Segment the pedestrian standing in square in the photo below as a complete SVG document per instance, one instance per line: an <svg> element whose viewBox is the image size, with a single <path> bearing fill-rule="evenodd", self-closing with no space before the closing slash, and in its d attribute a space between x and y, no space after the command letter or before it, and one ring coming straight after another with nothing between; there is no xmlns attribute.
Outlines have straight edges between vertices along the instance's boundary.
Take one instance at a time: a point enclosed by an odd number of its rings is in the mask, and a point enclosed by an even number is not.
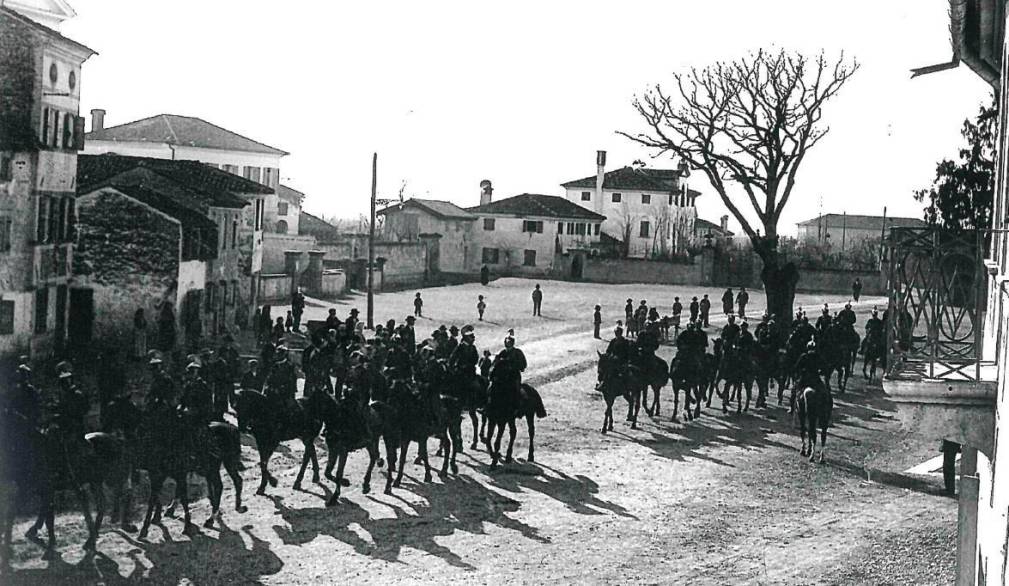
<svg viewBox="0 0 1009 586"><path fill-rule="evenodd" d="M723 310L723 314L726 316L733 314L734 306L734 299L735 297L731 288L727 288L722 297Z"/></svg>
<svg viewBox="0 0 1009 586"><path fill-rule="evenodd" d="M856 277L856 278L852 285L852 297L855 302L858 302L861 294L862 288L862 283L860 278Z"/></svg>
<svg viewBox="0 0 1009 586"><path fill-rule="evenodd" d="M745 287L741 287L737 295L736 299L736 303L738 307L738 314L740 318L745 318L745 310L748 303L749 297L748 293L746 291Z"/></svg>
<svg viewBox="0 0 1009 586"><path fill-rule="evenodd" d="M415 294L414 305L414 315L418 317L422 317L422 312L423 302L420 291Z"/></svg>
<svg viewBox="0 0 1009 586"><path fill-rule="evenodd" d="M541 307L543 294L539 284L536 284L532 293L533 309L533 316L541 316Z"/></svg>
<svg viewBox="0 0 1009 586"><path fill-rule="evenodd" d="M478 310L478 320L483 321L485 309L486 309L486 304L484 300L484 295L478 295L477 312Z"/></svg>
<svg viewBox="0 0 1009 586"><path fill-rule="evenodd" d="M294 325L294 320L292 311L287 311L286 318L284 324L286 332L291 332Z"/></svg>
<svg viewBox="0 0 1009 586"><path fill-rule="evenodd" d="M293 322L292 327L293 331L298 332L300 331L301 320L305 305L305 297L300 287L298 287L292 295L292 310Z"/></svg>
<svg viewBox="0 0 1009 586"><path fill-rule="evenodd" d="M698 297L694 296L691 301L689 305L689 309L690 321L697 321L700 309L700 305L698 302Z"/></svg>
<svg viewBox="0 0 1009 586"><path fill-rule="evenodd" d="M633 316L634 312L634 308L632 299L627 299L625 307L625 321L629 322Z"/></svg>
<svg viewBox="0 0 1009 586"><path fill-rule="evenodd" d="M601 305L595 305L593 318L594 332L594 339L601 339L600 332L601 325L602 321L601 312Z"/></svg>
<svg viewBox="0 0 1009 586"><path fill-rule="evenodd" d="M699 304L699 308L701 319L702 326L706 328L709 326L709 319L711 304L707 294L704 294L702 299Z"/></svg>
<svg viewBox="0 0 1009 586"><path fill-rule="evenodd" d="M678 297L674 297L674 302L672 309L673 314L672 317L673 321L672 324L674 328L674 338L679 330L681 322L681 315L683 307ZM693 306L696 301L696 296L691 305L691 311L693 312L695 308Z"/></svg>

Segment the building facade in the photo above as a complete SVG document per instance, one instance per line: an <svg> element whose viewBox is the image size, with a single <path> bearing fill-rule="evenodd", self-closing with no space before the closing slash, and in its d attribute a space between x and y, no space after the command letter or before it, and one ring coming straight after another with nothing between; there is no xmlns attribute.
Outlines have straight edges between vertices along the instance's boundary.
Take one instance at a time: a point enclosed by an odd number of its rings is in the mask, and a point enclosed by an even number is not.
<svg viewBox="0 0 1009 586"><path fill-rule="evenodd" d="M417 241L423 238L436 238L438 253L437 265L440 272L461 273L471 269L473 264L474 223L477 218L474 214L449 202L425 199L413 198L378 211L377 215L383 219L380 234L382 240L389 242L400 242Z"/></svg>
<svg viewBox="0 0 1009 586"><path fill-rule="evenodd" d="M643 258L661 257L684 253L692 240L697 213L695 205L699 192L690 189L685 182L690 173L684 164L675 170L623 167L610 172L605 171L606 151L597 151L597 174L562 184L568 201L605 217L602 227L602 232L622 243L628 256Z"/></svg>
<svg viewBox="0 0 1009 586"><path fill-rule="evenodd" d="M926 226L925 222L918 218L844 214L824 214L797 224L797 237L800 242L826 246L839 249L854 247L867 240L879 241L892 228L910 227L915 228Z"/></svg>
<svg viewBox="0 0 1009 586"><path fill-rule="evenodd" d="M477 271L486 265L492 272L535 276L546 275L556 270L556 264L562 254L571 250L589 250L601 240L601 229L606 217L575 204L561 197L536 194L523 194L492 202L488 196L486 203L466 210L474 216L471 251L468 255L470 271Z"/></svg>
<svg viewBox="0 0 1009 586"><path fill-rule="evenodd" d="M0 4L0 67L4 80L4 100L0 107L0 358L23 353L41 357L61 351L66 343L68 317L73 300L71 276L75 229L75 189L77 154L83 146L83 120L78 116L82 63L95 52L5 6Z"/></svg>

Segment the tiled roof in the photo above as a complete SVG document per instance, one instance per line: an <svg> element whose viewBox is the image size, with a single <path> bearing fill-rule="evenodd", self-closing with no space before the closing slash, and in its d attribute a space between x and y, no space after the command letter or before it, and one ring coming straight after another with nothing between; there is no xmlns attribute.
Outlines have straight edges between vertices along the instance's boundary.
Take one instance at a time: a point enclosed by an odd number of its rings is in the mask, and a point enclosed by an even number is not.
<svg viewBox="0 0 1009 586"><path fill-rule="evenodd" d="M175 197L162 191L145 186L135 185L118 185L109 187L137 200L179 221L184 227L214 230L218 228L217 224L207 216L179 202Z"/></svg>
<svg viewBox="0 0 1009 586"><path fill-rule="evenodd" d="M97 54L97 52L80 43L62 35L58 31L43 25L36 21L4 5L0 1L0 15L11 18L21 24L29 27L40 33L63 42L69 43L78 49L91 55Z"/></svg>
<svg viewBox="0 0 1009 586"><path fill-rule="evenodd" d="M412 198L400 204L394 204L376 212L378 214L382 214L397 211L403 207L414 207L425 211L433 215L446 219L474 220L476 216L454 204L446 201L415 198Z"/></svg>
<svg viewBox="0 0 1009 586"><path fill-rule="evenodd" d="M314 236L319 244L323 244L335 242L341 238L341 233L338 228L318 217L303 211L299 215L299 232L304 235L309 235Z"/></svg>
<svg viewBox="0 0 1009 586"><path fill-rule="evenodd" d="M884 226L884 216L842 214L826 214L796 224L799 226L819 226L822 218L823 227L838 228L845 227L851 229L863 229L882 230ZM927 225L924 221L918 218L902 217L885 217L886 227L921 227Z"/></svg>
<svg viewBox="0 0 1009 586"><path fill-rule="evenodd" d="M676 187L680 172L675 170L623 167L604 174L603 189L617 189L672 192ZM591 176L561 184L566 188L589 188L594 189L596 185L596 175Z"/></svg>
<svg viewBox="0 0 1009 586"><path fill-rule="evenodd" d="M694 224L695 228L694 229L695 233L700 234L712 233L713 235L730 236L731 238L734 234L731 230L723 230L720 225L701 218L696 218Z"/></svg>
<svg viewBox="0 0 1009 586"><path fill-rule="evenodd" d="M86 193L101 185L153 185L165 190L176 190L179 196L189 198L203 206L239 208L249 204L248 199L242 194L264 194L273 192L272 188L196 161L159 159L105 154L101 155L79 155L77 170L77 193Z"/></svg>
<svg viewBox="0 0 1009 586"><path fill-rule="evenodd" d="M280 184L276 194L282 199L286 201L295 203L296 205L300 206L305 196L304 193L282 184Z"/></svg>
<svg viewBox="0 0 1009 586"><path fill-rule="evenodd" d="M199 118L167 114L160 114L148 118L87 133L84 139L118 142L143 142L160 143L214 149L284 155L289 153L253 140L205 121Z"/></svg>
<svg viewBox="0 0 1009 586"><path fill-rule="evenodd" d="M234 200L246 202L242 194L273 194L272 189L224 170L207 165L197 160L175 160L163 158L152 158L140 156L125 156L118 154L82 154L77 156L77 181L79 193L95 185L107 182L116 175L138 167L142 167L172 180L210 199L222 197L221 203Z"/></svg>
<svg viewBox="0 0 1009 586"><path fill-rule="evenodd" d="M605 220L605 216L595 213L561 197L546 195L525 193L489 203L489 204L467 208L467 211L477 215L498 214L505 214L523 217L545 217L570 219Z"/></svg>

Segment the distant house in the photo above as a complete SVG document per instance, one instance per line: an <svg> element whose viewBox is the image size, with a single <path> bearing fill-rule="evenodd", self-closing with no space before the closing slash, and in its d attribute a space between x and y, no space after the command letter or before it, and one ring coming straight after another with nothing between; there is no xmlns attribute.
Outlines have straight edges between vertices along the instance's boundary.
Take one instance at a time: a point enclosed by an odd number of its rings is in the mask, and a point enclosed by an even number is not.
<svg viewBox="0 0 1009 586"><path fill-rule="evenodd" d="M693 241L694 245L704 245L708 239L713 244L722 243L731 241L734 235L732 231L728 230L728 215L723 215L720 219L720 223L716 224L707 220L698 217L694 222Z"/></svg>
<svg viewBox="0 0 1009 586"><path fill-rule="evenodd" d="M273 231L282 234L290 234L295 235L300 234L299 228L302 203L306 194L282 184L281 183L277 189L277 206L274 211L277 219L273 227Z"/></svg>
<svg viewBox="0 0 1009 586"><path fill-rule="evenodd" d="M381 231L381 238L386 241L412 241L424 236L439 236L438 246L439 254L438 264L439 270L446 272L465 272L472 264L471 251L473 224L477 217L472 213L450 202L435 200L415 198L390 206L376 212L383 220Z"/></svg>
<svg viewBox="0 0 1009 586"><path fill-rule="evenodd" d="M888 217L868 215L826 214L797 224L799 242L812 243L839 248L848 248L868 239L876 239L883 236L884 231L894 227L921 227L926 225L922 219L905 217Z"/></svg>
<svg viewBox="0 0 1009 586"><path fill-rule="evenodd" d="M695 204L700 192L687 188L686 179L689 175L688 169L682 165L677 169L660 169L625 167L605 172L606 152L597 152L597 175L563 183L566 200L605 217L601 230L616 240L623 242L629 256L641 257L683 252L692 239L697 215Z"/></svg>
<svg viewBox="0 0 1009 586"><path fill-rule="evenodd" d="M338 242L343 234L337 227L322 219L314 215L307 212L301 211L299 215L299 226L300 234L314 237L318 244L332 244Z"/></svg>
<svg viewBox="0 0 1009 586"><path fill-rule="evenodd" d="M554 268L556 256L571 249L589 249L601 240L601 227L606 217L558 196L525 193L497 201L491 201L488 194L484 204L465 210L477 218L473 227L473 243L474 253L470 255L470 270L478 270L485 265L491 269L530 275L546 274Z"/></svg>

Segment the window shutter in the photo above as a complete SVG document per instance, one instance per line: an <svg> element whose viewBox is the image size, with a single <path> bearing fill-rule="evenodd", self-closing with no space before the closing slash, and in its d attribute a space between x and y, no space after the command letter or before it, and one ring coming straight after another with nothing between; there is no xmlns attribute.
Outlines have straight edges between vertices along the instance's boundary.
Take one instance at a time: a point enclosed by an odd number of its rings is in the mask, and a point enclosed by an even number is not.
<svg viewBox="0 0 1009 586"><path fill-rule="evenodd" d="M49 139L50 113L49 108L44 108L42 116L42 124L41 143L44 145L48 145Z"/></svg>
<svg viewBox="0 0 1009 586"><path fill-rule="evenodd" d="M80 116L75 116L74 120L73 139L72 149L79 151L84 150L85 121L85 118Z"/></svg>

